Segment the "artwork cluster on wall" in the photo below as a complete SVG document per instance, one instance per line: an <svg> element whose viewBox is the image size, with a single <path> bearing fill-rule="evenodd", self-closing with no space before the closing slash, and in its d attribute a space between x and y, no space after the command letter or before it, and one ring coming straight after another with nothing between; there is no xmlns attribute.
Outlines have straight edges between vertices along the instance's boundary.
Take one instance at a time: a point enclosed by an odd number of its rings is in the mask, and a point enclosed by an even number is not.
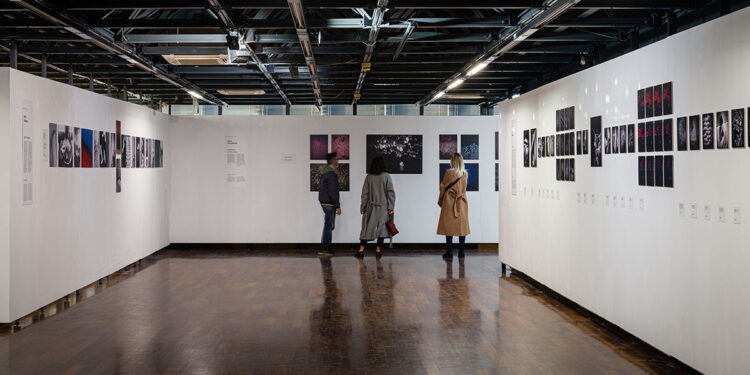
<svg viewBox="0 0 750 375"><path fill-rule="evenodd" d="M458 135L454 134L441 134L439 137L439 160L450 160L453 155L458 152ZM461 153L465 161L466 160L479 160L479 135L473 134L471 135L461 135L460 139L461 141Z"/></svg>
<svg viewBox="0 0 750 375"><path fill-rule="evenodd" d="M562 131L575 130L575 106L571 106L566 108L557 110L556 113L556 131L560 132Z"/></svg>
<svg viewBox="0 0 750 375"><path fill-rule="evenodd" d="M557 181L566 181L575 182L575 158L565 158L563 159L556 159L556 176Z"/></svg>
<svg viewBox="0 0 750 375"><path fill-rule="evenodd" d="M125 135L121 135L119 141L116 133L88 129L49 123L49 166L65 168L117 168L117 145L122 144L122 160L121 167L126 168L158 168L163 167L163 149L161 140Z"/></svg>
<svg viewBox="0 0 750 375"><path fill-rule="evenodd" d="M677 151L698 150L722 149L737 148L745 148L746 140L746 132L745 134L746 123L745 108L741 108L728 111L722 111L715 113L711 113L681 117L676 119L677 132Z"/></svg>
<svg viewBox="0 0 750 375"><path fill-rule="evenodd" d="M673 97L672 82L662 84L638 90L637 95L637 105L638 119L642 119L673 114Z"/></svg>
<svg viewBox="0 0 750 375"><path fill-rule="evenodd" d="M340 161L350 159L350 136L347 134L336 134L330 135L330 149L329 146L329 135L325 134L310 135L309 147L310 151L310 161L321 160L326 160L326 155L330 152L336 152ZM348 163L339 162L336 169L340 191L349 191L350 177L350 167ZM320 176L325 163L315 163L311 162L309 166L310 187L310 191L314 192L319 190Z"/></svg>
<svg viewBox="0 0 750 375"><path fill-rule="evenodd" d="M647 156L638 156L638 184L641 186L674 187L674 179L673 175L674 165L674 159L672 155L651 155Z"/></svg>
<svg viewBox="0 0 750 375"><path fill-rule="evenodd" d="M636 152L635 133L635 127L634 123L629 125L624 125L609 127L604 129L604 154L621 154L634 153Z"/></svg>

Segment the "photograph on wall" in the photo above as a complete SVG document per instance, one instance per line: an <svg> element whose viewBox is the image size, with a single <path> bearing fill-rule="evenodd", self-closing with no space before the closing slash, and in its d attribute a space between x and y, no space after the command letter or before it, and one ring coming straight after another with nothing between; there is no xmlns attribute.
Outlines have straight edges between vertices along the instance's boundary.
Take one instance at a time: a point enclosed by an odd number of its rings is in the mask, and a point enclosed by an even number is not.
<svg viewBox="0 0 750 375"><path fill-rule="evenodd" d="M645 90L645 116L646 118L653 117L654 115L653 102L653 89L654 88L650 87Z"/></svg>
<svg viewBox="0 0 750 375"><path fill-rule="evenodd" d="M639 156L638 159L638 184L641 186L646 186L646 157L644 156Z"/></svg>
<svg viewBox="0 0 750 375"><path fill-rule="evenodd" d="M49 139L49 167L58 167L58 144L57 125L54 123L49 123L49 135L48 133Z"/></svg>
<svg viewBox="0 0 750 375"><path fill-rule="evenodd" d="M465 168L468 174L467 191L479 191L479 163L466 163Z"/></svg>
<svg viewBox="0 0 750 375"><path fill-rule="evenodd" d="M130 168L130 163L128 159L128 155L131 148L132 147L130 143L131 141L131 137L127 135L121 135L121 160L122 158L121 167L124 168Z"/></svg>
<svg viewBox="0 0 750 375"><path fill-rule="evenodd" d="M627 148L629 153L634 153L636 152L635 143L635 124L631 124L627 126Z"/></svg>
<svg viewBox="0 0 750 375"><path fill-rule="evenodd" d="M100 142L99 131L95 130L92 131L93 136L92 153L92 158L93 162L92 166L97 169L100 165L100 150L101 152Z"/></svg>
<svg viewBox="0 0 750 375"><path fill-rule="evenodd" d="M496 192L499 191L499 163L495 163L495 190Z"/></svg>
<svg viewBox="0 0 750 375"><path fill-rule="evenodd" d="M74 167L79 168L81 167L81 129L76 126L73 130L74 155Z"/></svg>
<svg viewBox="0 0 750 375"><path fill-rule="evenodd" d="M681 117L677 119L676 123L677 127L677 151L686 151L688 148L688 138L687 121L687 117Z"/></svg>
<svg viewBox="0 0 750 375"><path fill-rule="evenodd" d="M619 129L620 133L619 137L620 143L620 153L627 153L627 141L628 143L627 134L627 126L625 125L621 125Z"/></svg>
<svg viewBox="0 0 750 375"><path fill-rule="evenodd" d="M745 148L745 112L744 108L732 110L732 144L734 148Z"/></svg>
<svg viewBox="0 0 750 375"><path fill-rule="evenodd" d="M587 130L583 130L582 133L582 152L585 156L586 155L589 153L588 137L589 131Z"/></svg>
<svg viewBox="0 0 750 375"><path fill-rule="evenodd" d="M647 186L654 186L655 183L654 178L654 172L655 168L654 163L654 156L647 156L646 159L646 174L647 174L646 178Z"/></svg>
<svg viewBox="0 0 750 375"><path fill-rule="evenodd" d="M700 133L700 119L698 115L694 115L689 117L689 146L690 150L700 150L700 142L701 138Z"/></svg>
<svg viewBox="0 0 750 375"><path fill-rule="evenodd" d="M151 150L150 152L151 146L151 140L149 139L144 139L144 145L143 149L145 154L145 157L144 168L151 168Z"/></svg>
<svg viewBox="0 0 750 375"><path fill-rule="evenodd" d="M574 130L575 128L575 108L576 107L572 106L567 108L568 124L568 129L570 130Z"/></svg>
<svg viewBox="0 0 750 375"><path fill-rule="evenodd" d="M160 168L164 166L164 147L162 142L160 140L158 144L159 146L157 152L159 156L159 166Z"/></svg>
<svg viewBox="0 0 750 375"><path fill-rule="evenodd" d="M89 168L93 167L93 131L89 129L81 129L81 167L85 168Z"/></svg>
<svg viewBox="0 0 750 375"><path fill-rule="evenodd" d="M141 166L141 138L139 137L133 137L134 153L133 164L133 168L140 168Z"/></svg>
<svg viewBox="0 0 750 375"><path fill-rule="evenodd" d="M590 119L590 127L591 149L591 167L600 167L603 165L602 142L602 122L601 124L602 118L601 116L595 116Z"/></svg>
<svg viewBox="0 0 750 375"><path fill-rule="evenodd" d="M556 136L555 134L556 142L556 156L562 156L562 136L561 134L557 134Z"/></svg>
<svg viewBox="0 0 750 375"><path fill-rule="evenodd" d="M642 119L645 118L645 89L641 89L637 91L637 99L638 109L637 113L638 115L638 119Z"/></svg>
<svg viewBox="0 0 750 375"><path fill-rule="evenodd" d="M154 163L156 168L161 168L162 166L161 144L161 143L160 139L154 141L155 159L155 163Z"/></svg>
<svg viewBox="0 0 750 375"><path fill-rule="evenodd" d="M673 151L673 121L670 117L669 119L663 119L663 151Z"/></svg>
<svg viewBox="0 0 750 375"><path fill-rule="evenodd" d="M326 156L328 152L328 135L310 135L310 160L325 160Z"/></svg>
<svg viewBox="0 0 750 375"><path fill-rule="evenodd" d="M115 160L117 155L116 154L117 151L116 146L117 141L116 134L114 133L107 133L109 137L108 146L108 158L109 156L108 166L114 168L116 165Z"/></svg>
<svg viewBox="0 0 750 375"><path fill-rule="evenodd" d="M523 159L524 157L523 163L524 167L529 167L530 165L530 156L529 154L530 140L529 138L530 134L529 130L524 130L523 137L523 153L524 151Z"/></svg>
<svg viewBox="0 0 750 375"><path fill-rule="evenodd" d="M120 193L121 191L122 180L121 175L121 159L117 157L116 162L116 193Z"/></svg>
<svg viewBox="0 0 750 375"><path fill-rule="evenodd" d="M530 151L531 149L530 158L530 167L537 167L537 151L536 153L537 145L537 139L536 128L530 130ZM478 159L478 150L476 153L476 159L468 159L470 160L474 160ZM462 137L462 147L464 147L463 136Z"/></svg>
<svg viewBox="0 0 750 375"><path fill-rule="evenodd" d="M663 173L664 175L664 159L662 155L656 155L655 158L655 167L654 171L655 175L654 182L655 180L654 186L660 187L664 186Z"/></svg>
<svg viewBox="0 0 750 375"><path fill-rule="evenodd" d="M659 152L664 151L664 133L665 129L663 120L655 120L654 123L654 133L655 151Z"/></svg>
<svg viewBox="0 0 750 375"><path fill-rule="evenodd" d="M718 149L729 149L729 140L730 136L729 125L729 112L727 111L716 112L716 145Z"/></svg>
<svg viewBox="0 0 750 375"><path fill-rule="evenodd" d="M638 131L637 135L638 139L638 150L641 154L642 153L646 151L645 144L646 143L645 138L645 123L639 123L638 126Z"/></svg>
<svg viewBox="0 0 750 375"><path fill-rule="evenodd" d="M662 97L663 115L669 115L673 114L673 101L672 86L672 82L669 82L662 85Z"/></svg>
<svg viewBox="0 0 750 375"><path fill-rule="evenodd" d="M608 154L612 153L611 140L611 128L608 127L604 129L604 154Z"/></svg>
<svg viewBox="0 0 750 375"><path fill-rule="evenodd" d="M655 149L654 144L654 122L652 121L648 121L650 122L646 122L646 148L647 152L654 152Z"/></svg>
<svg viewBox="0 0 750 375"><path fill-rule="evenodd" d="M555 128L557 132L561 131L562 129L562 110L556 110L555 117Z"/></svg>
<svg viewBox="0 0 750 375"><path fill-rule="evenodd" d="M674 187L673 174L673 155L664 155L664 187Z"/></svg>
<svg viewBox="0 0 750 375"><path fill-rule="evenodd" d="M619 153L619 131L617 126L611 128L611 136L610 141L611 145L612 153L615 154Z"/></svg>
<svg viewBox="0 0 750 375"><path fill-rule="evenodd" d="M141 140L140 155L140 162L139 167L142 168L146 168L147 166L146 153L146 139L141 137L140 140Z"/></svg>
<svg viewBox="0 0 750 375"><path fill-rule="evenodd" d="M661 85L657 85L653 87L653 100L654 112L654 116L661 116L662 114L662 104Z"/></svg>
<svg viewBox="0 0 750 375"><path fill-rule="evenodd" d="M341 134L335 134L331 136L331 152L337 152L339 160L350 160L350 136Z"/></svg>
<svg viewBox="0 0 750 375"><path fill-rule="evenodd" d="M554 157L555 155L556 157L556 151L555 147L556 143L555 141L556 139L556 135L555 137L554 135L549 137L550 139L550 156Z"/></svg>
<svg viewBox="0 0 750 375"><path fill-rule="evenodd" d="M577 131L576 134L576 153L577 155L581 155L583 150L582 145L582 133L581 131Z"/></svg>
<svg viewBox="0 0 750 375"><path fill-rule="evenodd" d="M479 135L461 135L461 151L462 155L465 160L479 160ZM530 150L535 150L536 143L536 139L530 139ZM536 135L534 128L533 131L532 135Z"/></svg>
<svg viewBox="0 0 750 375"><path fill-rule="evenodd" d="M117 155L121 155L122 153L121 124L120 120L116 120L116 130L115 135L116 139L115 144L116 142L116 153Z"/></svg>
<svg viewBox="0 0 750 375"><path fill-rule="evenodd" d="M103 131L99 131L98 134L99 144L98 142L99 150L99 159L98 167L102 167L104 168L109 167L109 154L110 146L109 148L110 137L108 132Z"/></svg>
<svg viewBox="0 0 750 375"><path fill-rule="evenodd" d="M382 156L386 162L388 173L393 174L422 174L423 148L423 142L422 135L367 135L367 166L369 166L372 159L378 156Z"/></svg>
<svg viewBox="0 0 750 375"><path fill-rule="evenodd" d="M453 134L440 134L439 137L439 160L450 160L453 155L458 152L458 139L457 135Z"/></svg>
<svg viewBox="0 0 750 375"><path fill-rule="evenodd" d="M58 128L58 167L70 168L74 166L74 149L73 130L71 126L65 125L60 125Z"/></svg>
<svg viewBox="0 0 750 375"><path fill-rule="evenodd" d="M555 159L556 163L556 180L559 181L561 180L561 169L560 165L561 163L561 159Z"/></svg>
<svg viewBox="0 0 750 375"><path fill-rule="evenodd" d="M495 132L495 159L496 161L499 160L499 132Z"/></svg>
<svg viewBox="0 0 750 375"><path fill-rule="evenodd" d="M704 114L702 117L702 146L704 150L709 149L713 149L715 140L714 131L714 117L713 112L709 114Z"/></svg>
<svg viewBox="0 0 750 375"><path fill-rule="evenodd" d="M347 163L339 163L335 169L339 185L339 191L350 191L350 165ZM319 191L321 172L326 165L325 163L310 163L310 191L313 192Z"/></svg>

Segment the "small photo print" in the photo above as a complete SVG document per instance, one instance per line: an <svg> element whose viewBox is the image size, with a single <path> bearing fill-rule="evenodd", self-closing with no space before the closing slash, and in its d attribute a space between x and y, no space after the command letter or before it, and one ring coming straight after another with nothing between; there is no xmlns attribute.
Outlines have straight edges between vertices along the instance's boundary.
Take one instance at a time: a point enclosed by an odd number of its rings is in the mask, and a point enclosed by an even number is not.
<svg viewBox="0 0 750 375"><path fill-rule="evenodd" d="M528 130L524 130L523 135L523 163L524 167L529 167L530 165L530 131Z"/></svg>
<svg viewBox="0 0 750 375"><path fill-rule="evenodd" d="M745 112L744 108L732 110L732 144L734 148L745 148Z"/></svg>
<svg viewBox="0 0 750 375"><path fill-rule="evenodd" d="M581 155L583 153L582 140L582 133L581 131L577 131L576 134L576 153L577 155Z"/></svg>
<svg viewBox="0 0 750 375"><path fill-rule="evenodd" d="M122 149L121 128L121 122L118 120L116 120L116 130L115 134L116 138L116 151L117 155L121 155L122 153Z"/></svg>
<svg viewBox="0 0 750 375"><path fill-rule="evenodd" d="M669 82L662 85L662 97L663 115L673 115L673 99L672 82Z"/></svg>
<svg viewBox="0 0 750 375"><path fill-rule="evenodd" d="M638 182L639 186L646 186L646 157L644 156L639 156L638 159Z"/></svg>
<svg viewBox="0 0 750 375"><path fill-rule="evenodd" d="M635 153L636 151L635 138L635 124L629 124L627 128L628 148L628 152L631 153Z"/></svg>
<svg viewBox="0 0 750 375"><path fill-rule="evenodd" d="M530 148L531 151L530 156L531 160L530 161L530 167L537 167L537 139L536 128L530 130L530 143L531 141ZM462 135L462 147L465 147L463 137ZM478 144L477 147L477 151L475 155L478 160ZM468 159L471 160L477 160L475 159ZM477 138L478 140L478 135Z"/></svg>
<svg viewBox="0 0 750 375"><path fill-rule="evenodd" d="M703 149L713 149L715 136L714 135L714 113L704 114L702 117L702 141Z"/></svg>
<svg viewBox="0 0 750 375"><path fill-rule="evenodd" d="M645 123L639 123L638 126L638 135L637 133L638 141L638 149L640 153L646 152L645 142Z"/></svg>
<svg viewBox="0 0 750 375"><path fill-rule="evenodd" d="M650 121L646 123L646 148L647 152L654 152L655 148L654 141L654 122Z"/></svg>
<svg viewBox="0 0 750 375"><path fill-rule="evenodd" d="M350 135L339 135L335 134L331 136L331 152L336 152L339 160L350 160Z"/></svg>
<svg viewBox="0 0 750 375"><path fill-rule="evenodd" d="M684 151L688 150L688 136L687 121L687 117L678 117L677 120L677 151Z"/></svg>
<svg viewBox="0 0 750 375"><path fill-rule="evenodd" d="M641 89L637 91L638 113L638 119L642 119L645 118L645 89Z"/></svg>
<svg viewBox="0 0 750 375"><path fill-rule="evenodd" d="M131 163L128 158L129 153L132 157L131 147L132 149L131 142L131 137L127 135L122 135L121 146L121 168L129 168Z"/></svg>
<svg viewBox="0 0 750 375"><path fill-rule="evenodd" d="M442 134L438 136L440 140L439 145L439 160L450 160L453 155L458 152L458 139L457 135L453 134L448 135Z"/></svg>
<svg viewBox="0 0 750 375"><path fill-rule="evenodd" d="M617 126L611 128L611 143L612 153L615 154L619 153L619 131Z"/></svg>
<svg viewBox="0 0 750 375"><path fill-rule="evenodd" d="M663 151L673 151L673 121L670 117L669 119L663 119Z"/></svg>
<svg viewBox="0 0 750 375"><path fill-rule="evenodd" d="M462 155L465 160L479 160L479 135L461 135L461 151ZM536 134L534 128L533 133L534 139L529 140L534 144L530 144L531 150L535 150L536 142L535 136Z"/></svg>
<svg viewBox="0 0 750 375"><path fill-rule="evenodd" d="M673 172L673 164L674 162L673 155L664 155L664 186L670 188L674 187Z"/></svg>
<svg viewBox="0 0 750 375"><path fill-rule="evenodd" d="M589 131L587 130L583 130L582 133L582 146L583 154L586 155L589 153L589 148L588 137Z"/></svg>
<svg viewBox="0 0 750 375"><path fill-rule="evenodd" d="M611 127L610 129L609 127L604 129L604 150L605 154L611 154L612 152L611 137Z"/></svg>
<svg viewBox="0 0 750 375"><path fill-rule="evenodd" d="M652 117L654 116L653 95L653 87L650 87L646 89L645 94L645 110L646 118Z"/></svg>
<svg viewBox="0 0 750 375"><path fill-rule="evenodd" d="M325 160L328 152L328 135L310 135L310 160Z"/></svg>
<svg viewBox="0 0 750 375"><path fill-rule="evenodd" d="M116 158L116 193L120 193L122 189L121 188L122 183L121 172L121 167L122 167L120 158Z"/></svg>
<svg viewBox="0 0 750 375"><path fill-rule="evenodd" d="M499 191L499 163L495 163L495 190L496 192Z"/></svg>
<svg viewBox="0 0 750 375"><path fill-rule="evenodd" d="M655 164L654 156L647 156L646 159L646 171L647 175L646 178L647 186L655 186L655 167L654 162Z"/></svg>
<svg viewBox="0 0 750 375"><path fill-rule="evenodd" d="M81 168L93 168L93 131L90 129L81 129Z"/></svg>
<svg viewBox="0 0 750 375"><path fill-rule="evenodd" d="M73 131L74 151L74 167L79 168L81 167L81 128L75 127Z"/></svg>
<svg viewBox="0 0 750 375"><path fill-rule="evenodd" d="M603 163L602 144L602 124L601 126L602 116L595 116L590 119L591 143L591 167L602 167Z"/></svg>
<svg viewBox="0 0 750 375"><path fill-rule="evenodd" d="M664 159L662 155L659 155L655 156L655 186L660 187L664 186L664 180L663 176L664 170Z"/></svg>
<svg viewBox="0 0 750 375"><path fill-rule="evenodd" d="M58 128L55 123L49 123L49 135L48 133L49 139L49 167L58 167L58 136L57 132Z"/></svg>
<svg viewBox="0 0 750 375"><path fill-rule="evenodd" d="M620 148L620 153L627 153L627 126L625 125L621 125L619 129L620 134L619 137L620 145L619 150Z"/></svg>
<svg viewBox="0 0 750 375"><path fill-rule="evenodd" d="M729 127L729 112L727 111L716 112L716 140L718 149L728 149L730 141L729 140L730 136Z"/></svg>
<svg viewBox="0 0 750 375"><path fill-rule="evenodd" d="M655 120L654 123L654 151L659 152L663 152L663 124L662 120Z"/></svg>
<svg viewBox="0 0 750 375"><path fill-rule="evenodd" d="M689 117L689 146L690 150L700 150L701 133L700 128L700 115L694 115Z"/></svg>
<svg viewBox="0 0 750 375"><path fill-rule="evenodd" d="M499 160L499 132L495 132L495 159L496 161Z"/></svg>
<svg viewBox="0 0 750 375"><path fill-rule="evenodd" d="M653 96L654 116L661 116L662 114L662 104L661 85L657 85L653 87Z"/></svg>
<svg viewBox="0 0 750 375"><path fill-rule="evenodd" d="M62 126L62 125L58 127L58 167L71 168L74 166L74 144L73 129L68 125Z"/></svg>
<svg viewBox="0 0 750 375"><path fill-rule="evenodd" d="M117 149L116 148L116 144L117 140L116 135L115 133L107 133L109 137L108 146L108 158L109 156L108 166L114 168L116 167L116 161L115 163Z"/></svg>

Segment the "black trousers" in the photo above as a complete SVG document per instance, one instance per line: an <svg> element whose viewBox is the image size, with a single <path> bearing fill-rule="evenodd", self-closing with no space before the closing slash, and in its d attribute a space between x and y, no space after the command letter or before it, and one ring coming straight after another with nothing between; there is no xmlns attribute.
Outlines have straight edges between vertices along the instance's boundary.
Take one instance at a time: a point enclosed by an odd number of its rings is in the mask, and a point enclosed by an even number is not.
<svg viewBox="0 0 750 375"><path fill-rule="evenodd" d="M448 252L452 252L453 238L453 236L446 236L446 251ZM459 249L460 253L464 253L465 247L465 241L466 237L464 236L459 236Z"/></svg>
<svg viewBox="0 0 750 375"><path fill-rule="evenodd" d="M377 238L377 246L381 248L384 242L384 238ZM362 246L366 246L366 244L370 241L368 240L360 240L360 245Z"/></svg>

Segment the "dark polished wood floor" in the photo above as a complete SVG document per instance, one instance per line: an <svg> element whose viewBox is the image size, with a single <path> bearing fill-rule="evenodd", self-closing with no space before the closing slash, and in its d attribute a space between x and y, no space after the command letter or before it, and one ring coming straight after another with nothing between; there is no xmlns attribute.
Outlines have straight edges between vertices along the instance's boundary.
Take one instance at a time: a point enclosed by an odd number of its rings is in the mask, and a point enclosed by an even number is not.
<svg viewBox="0 0 750 375"><path fill-rule="evenodd" d="M71 308L15 332L0 336L0 373L23 374L347 374L351 373L426 374L626 374L675 372L663 356L644 349L642 345L619 338L513 275L504 274L495 255L471 255L463 262L446 263L436 254L385 256L380 262L369 256L363 261L344 255L326 261L310 256L250 256L246 254L166 251L148 261L148 266Z"/></svg>

